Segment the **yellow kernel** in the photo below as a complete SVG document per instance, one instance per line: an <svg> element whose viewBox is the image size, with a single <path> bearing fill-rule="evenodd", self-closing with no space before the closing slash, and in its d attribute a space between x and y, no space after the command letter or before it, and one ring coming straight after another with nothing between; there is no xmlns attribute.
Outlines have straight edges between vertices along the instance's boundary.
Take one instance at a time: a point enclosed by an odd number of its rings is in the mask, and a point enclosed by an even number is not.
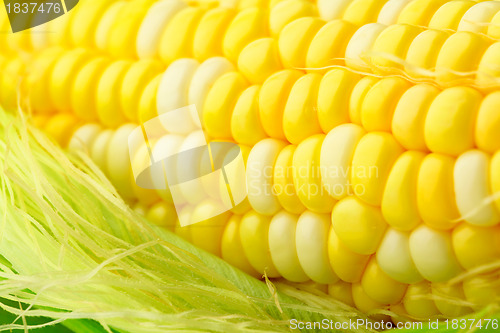
<svg viewBox="0 0 500 333"><path fill-rule="evenodd" d="M267 137L266 133L264 131L260 122L259 109L259 98L260 86L252 86L243 91L236 103L231 119L231 128L232 136L237 143L245 144L251 146L255 145L259 141Z"/></svg>
<svg viewBox="0 0 500 333"><path fill-rule="evenodd" d="M335 231L334 228L330 228L328 243L328 251L330 264L334 272L341 280L352 283L361 281L361 277L370 258L370 256L356 253L351 250L340 240Z"/></svg>
<svg viewBox="0 0 500 333"><path fill-rule="evenodd" d="M109 61L105 58L100 57L90 61L85 65L81 69L77 74L74 80L71 92L71 103L73 112L80 118L86 121L94 121L98 119L96 100L97 93L96 88L102 74L109 65Z"/></svg>
<svg viewBox="0 0 500 333"><path fill-rule="evenodd" d="M261 38L249 43L241 52L238 59L238 70L253 84L262 84L269 76L282 69L281 61L279 55L277 43L273 38Z"/></svg>
<svg viewBox="0 0 500 333"><path fill-rule="evenodd" d="M123 78L120 94L121 99L122 109L126 118L131 121L136 122L138 121L138 105L145 86L163 69L163 65L159 61L146 59L145 60L141 60L132 64Z"/></svg>
<svg viewBox="0 0 500 333"><path fill-rule="evenodd" d="M386 230L387 226L379 209L375 207L367 205L355 197L346 197L338 202L335 206L332 212L332 222L334 230L339 238L348 248L356 253L367 255L375 253L381 241Z"/></svg>
<svg viewBox="0 0 500 333"><path fill-rule="evenodd" d="M452 236L453 248L459 262L465 269L470 270L483 265L491 264L496 261L497 261L500 254L500 227L488 227L474 226L467 223L462 223L452 231Z"/></svg>
<svg viewBox="0 0 500 333"><path fill-rule="evenodd" d="M420 217L417 204L417 183L420 167L426 154L415 151L407 151L400 156L395 163L389 174L382 198L381 207L384 217L389 225L398 230L408 231L412 230L421 223Z"/></svg>
<svg viewBox="0 0 500 333"><path fill-rule="evenodd" d="M455 199L453 175L453 170L455 162L454 158L445 155L437 154L429 154L424 159L421 165L417 182L417 203L421 218L428 225L434 228L441 229L451 229L456 225L459 214Z"/></svg>
<svg viewBox="0 0 500 333"><path fill-rule="evenodd" d="M198 66L189 84L189 94L188 98L189 104L194 104L201 120L203 117L203 110L207 95L218 78L225 74L235 70L233 64L223 57L214 57L205 61ZM199 124L199 119L193 119L195 124Z"/></svg>
<svg viewBox="0 0 500 333"><path fill-rule="evenodd" d="M101 126L97 124L89 123L77 129L73 134L68 144L68 150L81 151L89 152L91 146L95 140L102 130Z"/></svg>
<svg viewBox="0 0 500 333"><path fill-rule="evenodd" d="M269 247L272 260L276 268L283 277L288 280L294 282L304 282L310 279L303 270L298 257L296 243L296 233L298 216L285 211L281 211L272 218L269 228Z"/></svg>
<svg viewBox="0 0 500 333"><path fill-rule="evenodd" d="M193 53L194 57L202 61L211 57L223 55L222 48L222 39L221 37L224 33L229 25L235 14L233 10L228 8L224 8L215 8L208 11L201 19L195 33L193 43Z"/></svg>
<svg viewBox="0 0 500 333"><path fill-rule="evenodd" d="M352 163L351 176L351 180L354 192L360 199L369 204L376 206L380 206L386 182L392 167L398 158L403 152L402 148L389 133L381 132L371 132L362 137L355 150Z"/></svg>
<svg viewBox="0 0 500 333"><path fill-rule="evenodd" d="M189 104L189 90L194 75L199 64L195 59L184 58L171 63L163 74L157 94L157 109L159 115L188 106ZM175 122L164 123L164 126L167 131L174 133L188 134L196 129L191 116L182 116L176 117Z"/></svg>
<svg viewBox="0 0 500 333"><path fill-rule="evenodd" d="M336 127L327 134L321 148L320 165L321 179L324 190L328 192L333 197L338 200L343 198L348 195L353 193L353 189L350 182L350 169L355 150L360 140L366 133L363 128L358 125L352 124L344 124Z"/></svg>
<svg viewBox="0 0 500 333"><path fill-rule="evenodd" d="M500 68L499 70L500 62L500 42L496 42L487 48L482 57L477 68L476 80L476 84L481 88L487 91L497 89L500 85Z"/></svg>
<svg viewBox="0 0 500 333"><path fill-rule="evenodd" d="M406 73L408 73L410 77L417 78L423 78L434 79L437 59L438 59L439 51L450 35L450 31L432 30L425 30L413 39L406 55L406 64L404 69Z"/></svg>
<svg viewBox="0 0 500 333"><path fill-rule="evenodd" d="M128 3L128 1L116 1L108 7L108 8L103 14L101 18L96 27L94 37L94 42L98 50L103 51L107 51L107 43L112 30L115 24L123 11L125 11ZM55 20L50 22L58 21L58 19ZM66 15L65 18L70 15Z"/></svg>
<svg viewBox="0 0 500 333"><path fill-rule="evenodd" d="M371 72L370 61L370 52L377 38L386 28L386 26L378 23L370 23L360 27L351 37L347 45L345 53L345 64L350 68L364 72Z"/></svg>
<svg viewBox="0 0 500 333"><path fill-rule="evenodd" d="M245 254L240 235L241 216L237 215L233 215L229 220L224 231L221 242L221 257L227 262L248 274L255 277L260 277L260 274L252 267Z"/></svg>
<svg viewBox="0 0 500 333"><path fill-rule="evenodd" d="M265 274L271 278L280 276L272 261L269 248L268 235L271 217L261 215L253 211L251 211L243 215L240 226L240 239L246 256L254 269L261 274Z"/></svg>
<svg viewBox="0 0 500 333"><path fill-rule="evenodd" d="M381 9L386 1L374 0L353 0L347 7L343 15L343 19L356 25L360 25L375 21Z"/></svg>
<svg viewBox="0 0 500 333"><path fill-rule="evenodd" d="M319 86L322 76L318 74L307 74L296 81L290 92L283 114L283 125L284 133L289 142L294 144L298 144L303 140L313 135L321 132L317 112L317 97Z"/></svg>
<svg viewBox="0 0 500 333"><path fill-rule="evenodd" d="M448 283L432 283L431 286L432 291L432 295L435 296L434 302L439 311L446 317L455 318L460 317L466 314L471 312L471 310L468 306L463 304L465 299L463 288L461 283L450 284Z"/></svg>
<svg viewBox="0 0 500 333"><path fill-rule="evenodd" d="M489 39L482 35L466 31L460 31L450 36L444 43L438 55L436 62L436 79L439 84L444 86L455 85L459 84L475 76L473 72L477 69L482 56L491 43Z"/></svg>
<svg viewBox="0 0 500 333"><path fill-rule="evenodd" d="M81 3L79 10L74 13L70 30L72 45L78 45L82 47L94 47L94 36L96 27L102 16L107 9L113 2L102 1L94 3Z"/></svg>
<svg viewBox="0 0 500 333"><path fill-rule="evenodd" d="M454 253L450 233L446 231L440 231L432 229L425 225L421 225L411 233L409 243L411 256L420 274L427 280L434 282L445 282L457 276L462 270Z"/></svg>
<svg viewBox="0 0 500 333"><path fill-rule="evenodd" d="M362 104L367 94L370 90L379 80L379 79L371 76L367 76L360 79L353 89L350 97L349 104L349 117L352 123L360 125L362 124L361 117Z"/></svg>
<svg viewBox="0 0 500 333"><path fill-rule="evenodd" d="M336 201L323 190L321 182L320 165L321 146L325 136L321 133L310 137L301 142L295 151L293 158L293 178L295 189L300 200L309 210L319 213L330 213L335 202Z"/></svg>
<svg viewBox="0 0 500 333"><path fill-rule="evenodd" d="M235 105L241 93L248 87L248 83L243 76L243 75L238 72L230 72L222 76L217 80L209 91L204 104L203 111L203 120L204 128L211 137L228 140L232 139L231 126L230 127L231 118Z"/></svg>
<svg viewBox="0 0 500 333"><path fill-rule="evenodd" d="M138 108L138 120L140 124L143 124L154 118L158 116L157 107L156 109L157 101L157 93L160 82L161 82L162 74L159 74L151 80L147 85L144 90L140 98ZM148 125L147 131L149 135L159 135L164 134L159 132L157 133L152 133L150 128Z"/></svg>
<svg viewBox="0 0 500 333"><path fill-rule="evenodd" d="M326 21L331 21L341 19L343 13L347 7L351 2L350 0L340 0L336 1L324 0L318 0L317 3L318 11L322 19Z"/></svg>
<svg viewBox="0 0 500 333"><path fill-rule="evenodd" d="M391 129L394 136L403 147L409 150L417 150L427 152L428 150L425 142L424 131L425 121L430 106L432 102L438 94L439 90L431 85L423 84L419 84L407 89L400 98L395 109L392 121Z"/></svg>
<svg viewBox="0 0 500 333"><path fill-rule="evenodd" d="M472 6L463 16L461 20L457 30L462 31L468 31L477 33L486 34L488 29L488 23L490 23L496 13L500 12L500 3L495 1L483 1Z"/></svg>
<svg viewBox="0 0 500 333"><path fill-rule="evenodd" d="M238 13L229 25L223 38L223 42L222 46L224 54L229 60L234 62L237 61L239 55L243 48L251 42L257 39L268 35L268 25L267 18L268 16L264 10L259 8L248 8Z"/></svg>
<svg viewBox="0 0 500 333"><path fill-rule="evenodd" d="M266 133L271 137L279 139L286 139L283 129L283 114L285 106L291 90L295 83L302 75L302 73L296 70L289 69L280 71L270 76L262 85L259 96L259 107L261 123Z"/></svg>
<svg viewBox="0 0 500 333"><path fill-rule="evenodd" d="M106 170L108 171L108 175L113 184L121 195L126 198L133 198L135 197L132 184L133 180L130 159L129 148L127 143L129 136L136 127L134 124L125 124L117 129L113 134L108 145L106 155Z"/></svg>
<svg viewBox="0 0 500 333"><path fill-rule="evenodd" d="M109 174L107 167L107 152L110 140L114 132L109 129L100 132L94 140L90 147L89 153L91 158L95 164L99 167L104 174L108 176Z"/></svg>
<svg viewBox="0 0 500 333"><path fill-rule="evenodd" d="M500 296L500 286L497 272L492 274L487 274L472 276L467 278L463 281L463 285L464 293L465 297L468 302L472 303L471 307L477 311L484 309L488 305L497 300Z"/></svg>
<svg viewBox="0 0 500 333"><path fill-rule="evenodd" d="M285 142L274 139L265 139L254 145L248 157L246 171L246 178L248 189L248 199L253 209L257 212L264 215L275 215L281 208L279 202L272 190L274 186L272 182L274 171L274 165L277 157L281 150L286 146Z"/></svg>
<svg viewBox="0 0 500 333"><path fill-rule="evenodd" d="M414 0L390 0L386 1L384 5L380 11L376 22L389 26L390 25L396 24L398 20L400 14L409 2Z"/></svg>
<svg viewBox="0 0 500 333"><path fill-rule="evenodd" d="M306 63L306 68L309 70L327 70L328 66L344 64L344 57L347 45L351 37L355 32L357 27L353 24L342 20L333 20L335 21L328 22L322 27L318 31L313 38L307 50ZM328 2L337 3L341 1L329 1Z"/></svg>
<svg viewBox="0 0 500 333"><path fill-rule="evenodd" d="M383 309L387 305L377 302L369 297L363 289L361 283L353 283L352 286L352 293L353 301L357 309L362 312L367 313L371 311Z"/></svg>
<svg viewBox="0 0 500 333"><path fill-rule="evenodd" d="M462 86L447 89L438 94L430 106L425 122L424 132L426 144L432 152L447 154L456 156L470 149L474 148L474 125L478 110L482 99L482 94L471 88Z"/></svg>
<svg viewBox="0 0 500 333"><path fill-rule="evenodd" d="M50 87L47 83L48 82L54 67L61 54L64 51L60 48L56 47L57 48L51 48L41 53L34 61L27 75L27 86L31 108L38 113L49 113L55 111L55 108L49 95ZM4 70L4 76L7 72L7 69Z"/></svg>
<svg viewBox="0 0 500 333"><path fill-rule="evenodd" d="M160 57L164 62L169 63L177 59L192 57L193 53L193 46L192 42L199 23L205 11L205 10L199 7L186 7L177 13L168 24L160 37L159 52Z"/></svg>
<svg viewBox="0 0 500 333"><path fill-rule="evenodd" d="M475 1L463 0L456 1L451 1L444 4L435 12L430 21L428 26L432 29L441 30L457 30L458 27L463 16L469 9L471 7L477 3Z"/></svg>
<svg viewBox="0 0 500 333"><path fill-rule="evenodd" d="M119 60L119 61L112 63L103 73L97 85L96 103L97 107L97 114L100 122L105 126L115 128L127 121L122 110L120 99L121 83L131 65L131 62L123 60Z"/></svg>
<svg viewBox="0 0 500 333"><path fill-rule="evenodd" d="M293 175L293 158L296 148L294 145L289 145L281 150L281 151L277 157L274 168L273 181L273 190L277 197L282 207L287 211L293 214L301 214L305 209L298 196L294 186Z"/></svg>
<svg viewBox="0 0 500 333"><path fill-rule="evenodd" d="M490 37L496 39L500 39L500 10L499 13L498 11L492 19L491 18L490 25L488 26L487 35Z"/></svg>
<svg viewBox="0 0 500 333"><path fill-rule="evenodd" d="M500 215L492 203L487 203L491 197L489 179L490 156L479 150L471 150L459 156L455 164L454 171L454 179L456 200L458 208L463 220L471 224L481 226L491 226L500 223Z"/></svg>
<svg viewBox="0 0 500 333"><path fill-rule="evenodd" d="M202 249L215 255L220 256L221 254L221 243L223 232L228 221L232 214L229 212L218 214L221 210L220 204L214 201L206 200L196 206L191 215L191 221L196 221L197 223L190 225L190 228L192 243ZM206 219L207 216L213 216L212 218Z"/></svg>
<svg viewBox="0 0 500 333"><path fill-rule="evenodd" d="M272 36L277 36L287 24L301 17L313 17L317 15L315 6L311 2L303 0L287 0L279 3L272 7L271 11L269 15L269 26Z"/></svg>
<svg viewBox="0 0 500 333"><path fill-rule="evenodd" d="M402 95L410 88L410 84L406 80L396 77L391 77L387 78L383 78L372 87L367 93L363 101L361 108L361 120L364 128L368 131L385 131L390 132L394 112L397 104Z"/></svg>
<svg viewBox="0 0 500 333"><path fill-rule="evenodd" d="M318 119L321 127L324 133L327 133L335 127L342 124L349 122L349 99L345 96L350 96L352 91L361 78L359 75L344 69L334 69L324 75L319 86L317 103L318 111Z"/></svg>
<svg viewBox="0 0 500 333"><path fill-rule="evenodd" d="M49 93L55 107L60 111L66 112L71 110L71 97L70 90L78 72L92 57L88 51L80 49L75 49L62 55L54 66L49 83Z"/></svg>
<svg viewBox="0 0 500 333"><path fill-rule="evenodd" d="M45 124L44 130L48 135L50 137L56 141L60 146L65 148L73 134L79 124L79 120L75 116L71 114L62 113L54 116Z"/></svg>
<svg viewBox="0 0 500 333"><path fill-rule="evenodd" d="M333 284L328 285L328 294L338 301L351 307L355 307L354 300L353 302L352 288L352 284L345 282L340 280Z"/></svg>
<svg viewBox="0 0 500 333"><path fill-rule="evenodd" d="M168 229L173 232L175 224L177 220L177 214L174 206L167 203L163 201L161 201L151 206L146 215L147 219L157 225Z"/></svg>
<svg viewBox="0 0 500 333"><path fill-rule="evenodd" d="M398 19L398 23L408 24L420 26L427 26L433 15L447 0L416 0L408 3L405 7L400 14Z"/></svg>
<svg viewBox="0 0 500 333"><path fill-rule="evenodd" d="M385 304L396 304L400 302L404 296L407 288L407 284L396 281L382 271L377 263L376 259L372 257L367 266L364 272L361 280L361 284L366 294L372 299L377 302Z"/></svg>
<svg viewBox="0 0 500 333"><path fill-rule="evenodd" d="M324 214L317 214L306 210L298 219L296 233L296 243L298 258L303 269L307 276L316 282L323 284L328 284L336 282L338 278L329 265L328 250L328 239L331 223L328 215Z"/></svg>
<svg viewBox="0 0 500 333"><path fill-rule="evenodd" d="M440 313L434 302L432 297L432 293L431 284L427 281L423 281L416 284L411 284L409 285L403 301L404 308L409 315L417 319L424 320L439 315Z"/></svg>
<svg viewBox="0 0 500 333"><path fill-rule="evenodd" d="M491 190L494 195L495 202L498 210L500 210L500 194L499 196L500 190L500 151L496 153L495 154L491 161L490 172Z"/></svg>
<svg viewBox="0 0 500 333"><path fill-rule="evenodd" d="M284 68L290 68L303 69L306 65L306 57L307 53L303 51L308 49L311 42L320 28L324 25L323 21L317 18L308 17L304 17L293 21L286 25L279 34L278 44L279 42L279 51Z"/></svg>
<svg viewBox="0 0 500 333"><path fill-rule="evenodd" d="M371 50L372 54L371 58L371 62L377 69L383 73L400 73L395 69L402 69L402 62L406 57L407 52L412 42L417 35L423 31L422 28L404 24L396 24L388 27L382 31L375 41ZM398 58L396 60L392 58Z"/></svg>
<svg viewBox="0 0 500 333"><path fill-rule="evenodd" d="M107 36L107 50L115 57L135 58L137 55L137 51L135 47L138 33L141 24L151 4L149 1L129 1L120 11L115 20Z"/></svg>
<svg viewBox="0 0 500 333"><path fill-rule="evenodd" d="M377 251L376 255L377 263L381 270L391 278L402 283L412 284L417 283L423 280L423 278L418 271L411 256L409 244L409 238L410 234L408 232L398 231L389 227Z"/></svg>

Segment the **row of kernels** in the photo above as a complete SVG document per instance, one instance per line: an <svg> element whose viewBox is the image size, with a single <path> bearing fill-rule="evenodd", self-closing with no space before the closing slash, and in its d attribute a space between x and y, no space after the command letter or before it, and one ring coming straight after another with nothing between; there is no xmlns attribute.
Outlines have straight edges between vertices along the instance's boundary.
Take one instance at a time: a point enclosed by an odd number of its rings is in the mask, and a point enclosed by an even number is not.
<svg viewBox="0 0 500 333"><path fill-rule="evenodd" d="M454 33L440 30L424 30L418 27L402 24L387 26L379 24L368 24L357 30L352 36L346 48L345 59L347 66L359 71L389 74L403 74L414 80L434 81L443 86L453 86L465 83L475 86L481 89L488 90L498 86L498 74L497 70L499 49L498 43L476 32L462 31Z"/></svg>
<svg viewBox="0 0 500 333"><path fill-rule="evenodd" d="M113 61L106 57L99 56L92 52L82 49L67 51L57 48L49 48L34 59L30 66L30 71L26 79L25 90L30 107L34 112L41 113L66 112L71 111L83 120L90 121L99 120L105 127L116 127L128 121L138 122L140 110L140 104L145 87L164 69L160 61L152 60L141 60L133 63L125 60Z"/></svg>
<svg viewBox="0 0 500 333"><path fill-rule="evenodd" d="M344 0L340 1L318 0L318 11L322 19L329 20L342 19L356 23L363 13L370 16L370 22L387 25L396 24L407 24L431 28L440 30L467 31L482 33L494 38L500 38L498 23L500 19L500 3L493 1L484 1L454 0L450 1L440 0L392 0L386 1L364 0Z"/></svg>

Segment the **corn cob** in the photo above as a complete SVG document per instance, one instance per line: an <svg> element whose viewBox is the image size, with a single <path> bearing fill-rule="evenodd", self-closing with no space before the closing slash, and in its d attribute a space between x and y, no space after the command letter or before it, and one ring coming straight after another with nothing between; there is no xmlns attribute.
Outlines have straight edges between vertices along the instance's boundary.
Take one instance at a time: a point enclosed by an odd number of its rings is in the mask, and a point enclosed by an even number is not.
<svg viewBox="0 0 500 333"><path fill-rule="evenodd" d="M469 309L439 300L413 300L414 296L429 293L466 299L479 307L488 302L481 287L498 276L497 272L469 279L461 285L440 286L461 272L496 260L499 250L493 246L499 234L499 201L476 208L500 189L498 132L499 118L495 111L500 99L495 91L485 96L469 87L437 88L427 84L416 84L394 77L376 78L353 73L341 67L324 73L305 73L295 67L306 67L312 49L321 54L320 37L337 30L336 39L328 46L342 44L346 53L350 43L340 39L342 31L351 31L374 18L361 16L357 22L335 21L325 24L312 16L311 4L303 2L288 13L292 5L276 5L271 13L282 9L286 19L270 20L270 32L261 32L249 25L250 34L225 48L226 38L212 50L212 42L191 50L178 47L178 53L161 54L161 48L148 47L161 42L158 36L146 46L138 43L137 49L159 58L168 66L165 74L158 60L124 61L97 56L82 50L64 51L50 49L39 57L44 64L42 77L51 82L48 91L49 101L40 97L47 91L32 79L28 90L34 112L73 111L76 115L39 116L35 121L62 144L87 149L90 155L108 175L124 197L143 201L136 207L153 220L165 225L201 247L218 255L250 274L284 278L299 282L309 280L328 285L331 295L364 311L401 304L409 316L420 319L441 313L448 317L462 314ZM168 193L145 191L135 186L128 163L130 157L122 142L135 126L125 122L143 122L161 113L189 104L197 104L207 131L213 139L233 140L247 148L247 181L257 183L258 191L249 190L248 200L228 213L194 227L181 228L172 224L173 208L168 203ZM240 15L245 14L258 21L259 12L250 5L231 21L221 9L212 9L222 26L245 26ZM195 216L212 209L213 203L207 202L192 210L186 209L179 214ZM100 42L113 58L128 42L107 44ZM203 21L199 16L205 7L185 7L193 20ZM186 31L178 44L197 40L197 31ZM170 135L161 142L176 147L183 143ZM7 60L9 67L22 71L22 62ZM110 130L94 124L79 127L82 121L98 121ZM93 93L97 102L83 109L81 103L92 99ZM2 96L2 102L13 104L10 94ZM136 58L135 50L128 49L124 55ZM400 24L379 30L400 29ZM353 0L352 9L364 2ZM255 54L266 54L262 59L255 59ZM347 175L331 171L348 170ZM310 48L306 56L299 50ZM474 174L474 181L463 176Z"/></svg>

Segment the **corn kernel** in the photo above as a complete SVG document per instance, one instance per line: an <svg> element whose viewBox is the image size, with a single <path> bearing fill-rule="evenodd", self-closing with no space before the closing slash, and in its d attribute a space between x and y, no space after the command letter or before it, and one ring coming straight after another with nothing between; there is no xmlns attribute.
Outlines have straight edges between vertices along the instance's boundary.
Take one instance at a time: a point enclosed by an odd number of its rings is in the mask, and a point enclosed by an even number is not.
<svg viewBox="0 0 500 333"><path fill-rule="evenodd" d="M279 42L279 51L282 62L285 68L295 68L300 69L306 67L306 59L307 53L303 51L308 49L311 42L317 33L324 24L322 20L310 17L304 17L293 21L286 25L279 34L278 44Z"/></svg>
<svg viewBox="0 0 500 333"><path fill-rule="evenodd" d="M335 200L323 191L321 182L320 165L321 146L325 136L322 134L317 134L306 139L296 148L293 158L293 182L298 196L303 205L313 212L322 213L330 213L335 201Z"/></svg>
<svg viewBox="0 0 500 333"><path fill-rule="evenodd" d="M340 240L335 231L334 228L330 228L328 243L328 251L330 264L334 272L341 280L352 283L355 283L360 281L366 266L371 256L356 253L351 250Z"/></svg>
<svg viewBox="0 0 500 333"><path fill-rule="evenodd" d="M475 226L465 223L463 223L455 228L452 233L452 239L454 251L461 266L468 270L474 269L479 266L490 264L498 260L500 253L500 227L487 227Z"/></svg>
<svg viewBox="0 0 500 333"><path fill-rule="evenodd" d="M368 296L375 301L384 304L398 304L403 298L407 288L407 284L401 283L391 278L380 269L376 259L372 257L367 266L363 274L361 282L363 289Z"/></svg>
<svg viewBox="0 0 500 333"><path fill-rule="evenodd" d="M398 158L395 163L389 174L382 198L381 207L383 215L388 224L397 230L410 231L421 223L417 202L417 183L420 166L426 154L415 151L407 151Z"/></svg>
<svg viewBox="0 0 500 333"><path fill-rule="evenodd" d="M248 185L248 199L253 209L257 212L264 215L275 215L281 208L279 202L272 190L274 186L272 182L274 171L274 167L276 159L281 150L286 146L285 142L274 139L265 139L254 145L248 157L247 164L246 180Z"/></svg>
<svg viewBox="0 0 500 333"><path fill-rule="evenodd" d="M459 213L456 204L454 189L453 174L453 170L455 162L454 158L445 155L437 154L429 154L424 158L419 171L417 183L417 203L421 218L428 225L434 228L441 229L450 229L454 227L459 217Z"/></svg>
<svg viewBox="0 0 500 333"><path fill-rule="evenodd" d="M401 283L414 284L423 280L414 263L410 253L409 238L410 234L408 232L398 231L389 227L377 251L376 256L378 266L387 276Z"/></svg>
<svg viewBox="0 0 500 333"><path fill-rule="evenodd" d="M281 150L276 159L273 177L273 191L276 193L278 200L283 208L287 211L293 214L301 214L306 209L301 202L294 186L293 173L293 158L297 147L293 145L289 145Z"/></svg>
<svg viewBox="0 0 500 333"><path fill-rule="evenodd" d="M191 237L193 244L200 248L218 256L221 256L221 242L223 233L226 225L232 214L229 212L217 215L217 212L221 211L218 203L210 200L206 200L196 206L191 215L191 221L202 221L190 226ZM209 219L203 218L207 216L214 216Z"/></svg>
<svg viewBox="0 0 500 333"><path fill-rule="evenodd" d="M354 197L346 197L338 202L333 209L332 214L332 222L335 232L341 241L351 250L358 254L367 255L375 253L382 239L387 227L385 222L379 209L366 204Z"/></svg>
<svg viewBox="0 0 500 333"><path fill-rule="evenodd" d="M348 195L353 193L353 189L350 180L350 174L349 172L356 147L361 139L366 133L362 127L354 124L344 124L336 127L327 134L321 148L320 163L321 180L324 190L328 192L331 196L338 200L343 198Z"/></svg>
<svg viewBox="0 0 500 333"><path fill-rule="evenodd" d="M221 36L224 34L235 14L233 10L228 8L215 8L208 11L201 19L194 36L193 45L193 53L194 57L200 60L204 60L213 57L223 55L222 48L222 40Z"/></svg>
<svg viewBox="0 0 500 333"><path fill-rule="evenodd" d="M317 96L320 82L322 78L320 74L307 74L298 79L292 88L283 113L283 125L284 133L289 142L294 144L298 144L305 139L317 133L321 133L321 129L318 118L317 111Z"/></svg>
<svg viewBox="0 0 500 333"><path fill-rule="evenodd" d="M241 52L238 59L238 68L252 84L262 84L269 76L282 69L282 67L277 44L275 40L271 38L261 38L249 43Z"/></svg>
<svg viewBox="0 0 500 333"><path fill-rule="evenodd" d="M397 159L404 151L401 147L390 134L383 132L371 132L362 137L355 150L352 162L351 179L355 194L362 200L367 203L376 206L380 206L386 183L388 177L391 169Z"/></svg>
<svg viewBox="0 0 500 333"><path fill-rule="evenodd" d="M259 107L258 105L259 99L260 86L256 86L254 85L243 91L235 105L231 119L231 128L232 136L236 142L252 146L261 140L267 137L267 136L260 122Z"/></svg>
<svg viewBox="0 0 500 333"><path fill-rule="evenodd" d="M299 218L297 223L296 238L296 244L298 257L299 261L307 276L316 282L324 284L335 283L338 279L329 264L328 251L328 238L330 227L330 220L328 215L324 214L317 214L306 210Z"/></svg>
<svg viewBox="0 0 500 333"><path fill-rule="evenodd" d="M258 278L260 275L251 265L246 256L244 250L241 240L240 235L241 216L237 215L233 215L229 220L224 231L221 242L221 256L225 261L229 263L250 275Z"/></svg>
<svg viewBox="0 0 500 333"><path fill-rule="evenodd" d="M177 59L192 57L193 53L193 46L192 42L199 23L205 11L201 8L197 7L186 7L178 12L167 25L160 38L159 49L160 58L166 63L170 63Z"/></svg>
<svg viewBox="0 0 500 333"><path fill-rule="evenodd" d="M294 282L304 282L310 279L303 270L298 257L296 243L296 232L298 219L297 215L291 214L285 211L281 211L272 218L269 228L269 247L272 260L276 268L283 277L288 280Z"/></svg>
<svg viewBox="0 0 500 333"><path fill-rule="evenodd" d="M361 117L362 104L367 94L370 90L379 80L371 76L366 76L361 79L354 87L350 97L349 106L349 115L351 122L360 125L362 124Z"/></svg>
<svg viewBox="0 0 500 333"><path fill-rule="evenodd" d="M460 317L471 312L471 310L468 306L463 304L465 297L461 282L458 284L450 284L432 283L431 285L432 293L435 298L434 300L435 304L438 309L444 316L453 318Z"/></svg>
<svg viewBox="0 0 500 333"><path fill-rule="evenodd" d="M279 277L280 275L276 269L272 261L269 248L268 234L271 217L261 215L253 211L251 211L243 215L240 226L240 239L246 256L254 269L261 274L267 274L268 277Z"/></svg>
<svg viewBox="0 0 500 333"><path fill-rule="evenodd" d="M271 11L269 15L269 26L272 36L278 36L284 27L289 23L301 17L312 17L316 16L316 10L315 6L308 1L302 0L286 0L279 3L272 7Z"/></svg>
<svg viewBox="0 0 500 333"><path fill-rule="evenodd" d="M450 36L450 32L438 30L426 30L415 37L410 46L406 55L406 59L405 72L409 74L410 77L417 78L423 78L434 79L435 75L436 62L440 53L435 50L441 50L444 44Z"/></svg>
<svg viewBox="0 0 500 333"><path fill-rule="evenodd" d="M353 23L357 25L361 25L366 23L375 21L380 11L384 5L387 0L379 1L381 0L353 0L346 8L343 15L343 19L349 22Z"/></svg>
<svg viewBox="0 0 500 333"><path fill-rule="evenodd" d="M342 124L349 122L349 100L345 97L350 95L352 91L360 79L360 76L344 69L334 69L324 75L319 86L317 103L318 111L317 109L319 123L324 133L327 133L335 127Z"/></svg>
<svg viewBox="0 0 500 333"><path fill-rule="evenodd" d="M421 282L416 284L411 284L409 285L403 301L404 308L409 315L417 319L424 320L439 315L440 313L435 304L432 298L432 291L430 283L426 281Z"/></svg>
<svg viewBox="0 0 500 333"><path fill-rule="evenodd" d="M203 109L203 121L204 127L210 137L224 139L232 139L231 126L230 127L231 118L235 105L241 93L248 87L248 83L243 76L243 75L237 72L232 72L225 74L215 81L206 98Z"/></svg>
<svg viewBox="0 0 500 333"><path fill-rule="evenodd" d="M386 26L378 23L370 23L359 28L351 37L347 45L345 53L345 64L350 68L360 71L367 72L371 71L369 60L369 53L378 36L385 30Z"/></svg>
<svg viewBox="0 0 500 333"><path fill-rule="evenodd" d="M425 225L421 225L411 233L409 241L411 256L420 274L427 280L434 282L444 282L451 279L460 273L462 269L459 264L453 251L451 238L451 234L445 231L440 231L432 229Z"/></svg>
<svg viewBox="0 0 500 333"><path fill-rule="evenodd" d="M460 23L464 14L469 10L469 8L476 4L476 2L467 0L462 0L458 1L451 1L444 4L435 12L431 19L429 23L429 28L439 30L457 30Z"/></svg>
<svg viewBox="0 0 500 333"><path fill-rule="evenodd" d="M427 152L428 150L425 140L424 131L425 121L430 105L438 94L440 90L430 85L424 84L420 84L412 87L407 90L403 94L399 100L395 109L391 127L392 133L399 143L405 148L411 150L417 150Z"/></svg>
<svg viewBox="0 0 500 333"><path fill-rule="evenodd" d="M260 119L265 132L271 137L284 140L286 138L283 129L283 114L286 103L291 90L295 83L302 75L302 73L298 71L289 69L287 70L280 71L270 76L263 84L260 91L259 102Z"/></svg>
<svg viewBox="0 0 500 333"><path fill-rule="evenodd" d="M490 23L496 13L500 11L500 3L493 1L485 1L476 4L469 9L463 16L458 27L458 31L469 31L484 34L486 34L488 29L487 23Z"/></svg>
<svg viewBox="0 0 500 333"><path fill-rule="evenodd" d="M427 26L432 16L441 6L447 2L447 0L416 0L408 3L408 5L403 9L398 18L398 23L415 25L420 26Z"/></svg>

